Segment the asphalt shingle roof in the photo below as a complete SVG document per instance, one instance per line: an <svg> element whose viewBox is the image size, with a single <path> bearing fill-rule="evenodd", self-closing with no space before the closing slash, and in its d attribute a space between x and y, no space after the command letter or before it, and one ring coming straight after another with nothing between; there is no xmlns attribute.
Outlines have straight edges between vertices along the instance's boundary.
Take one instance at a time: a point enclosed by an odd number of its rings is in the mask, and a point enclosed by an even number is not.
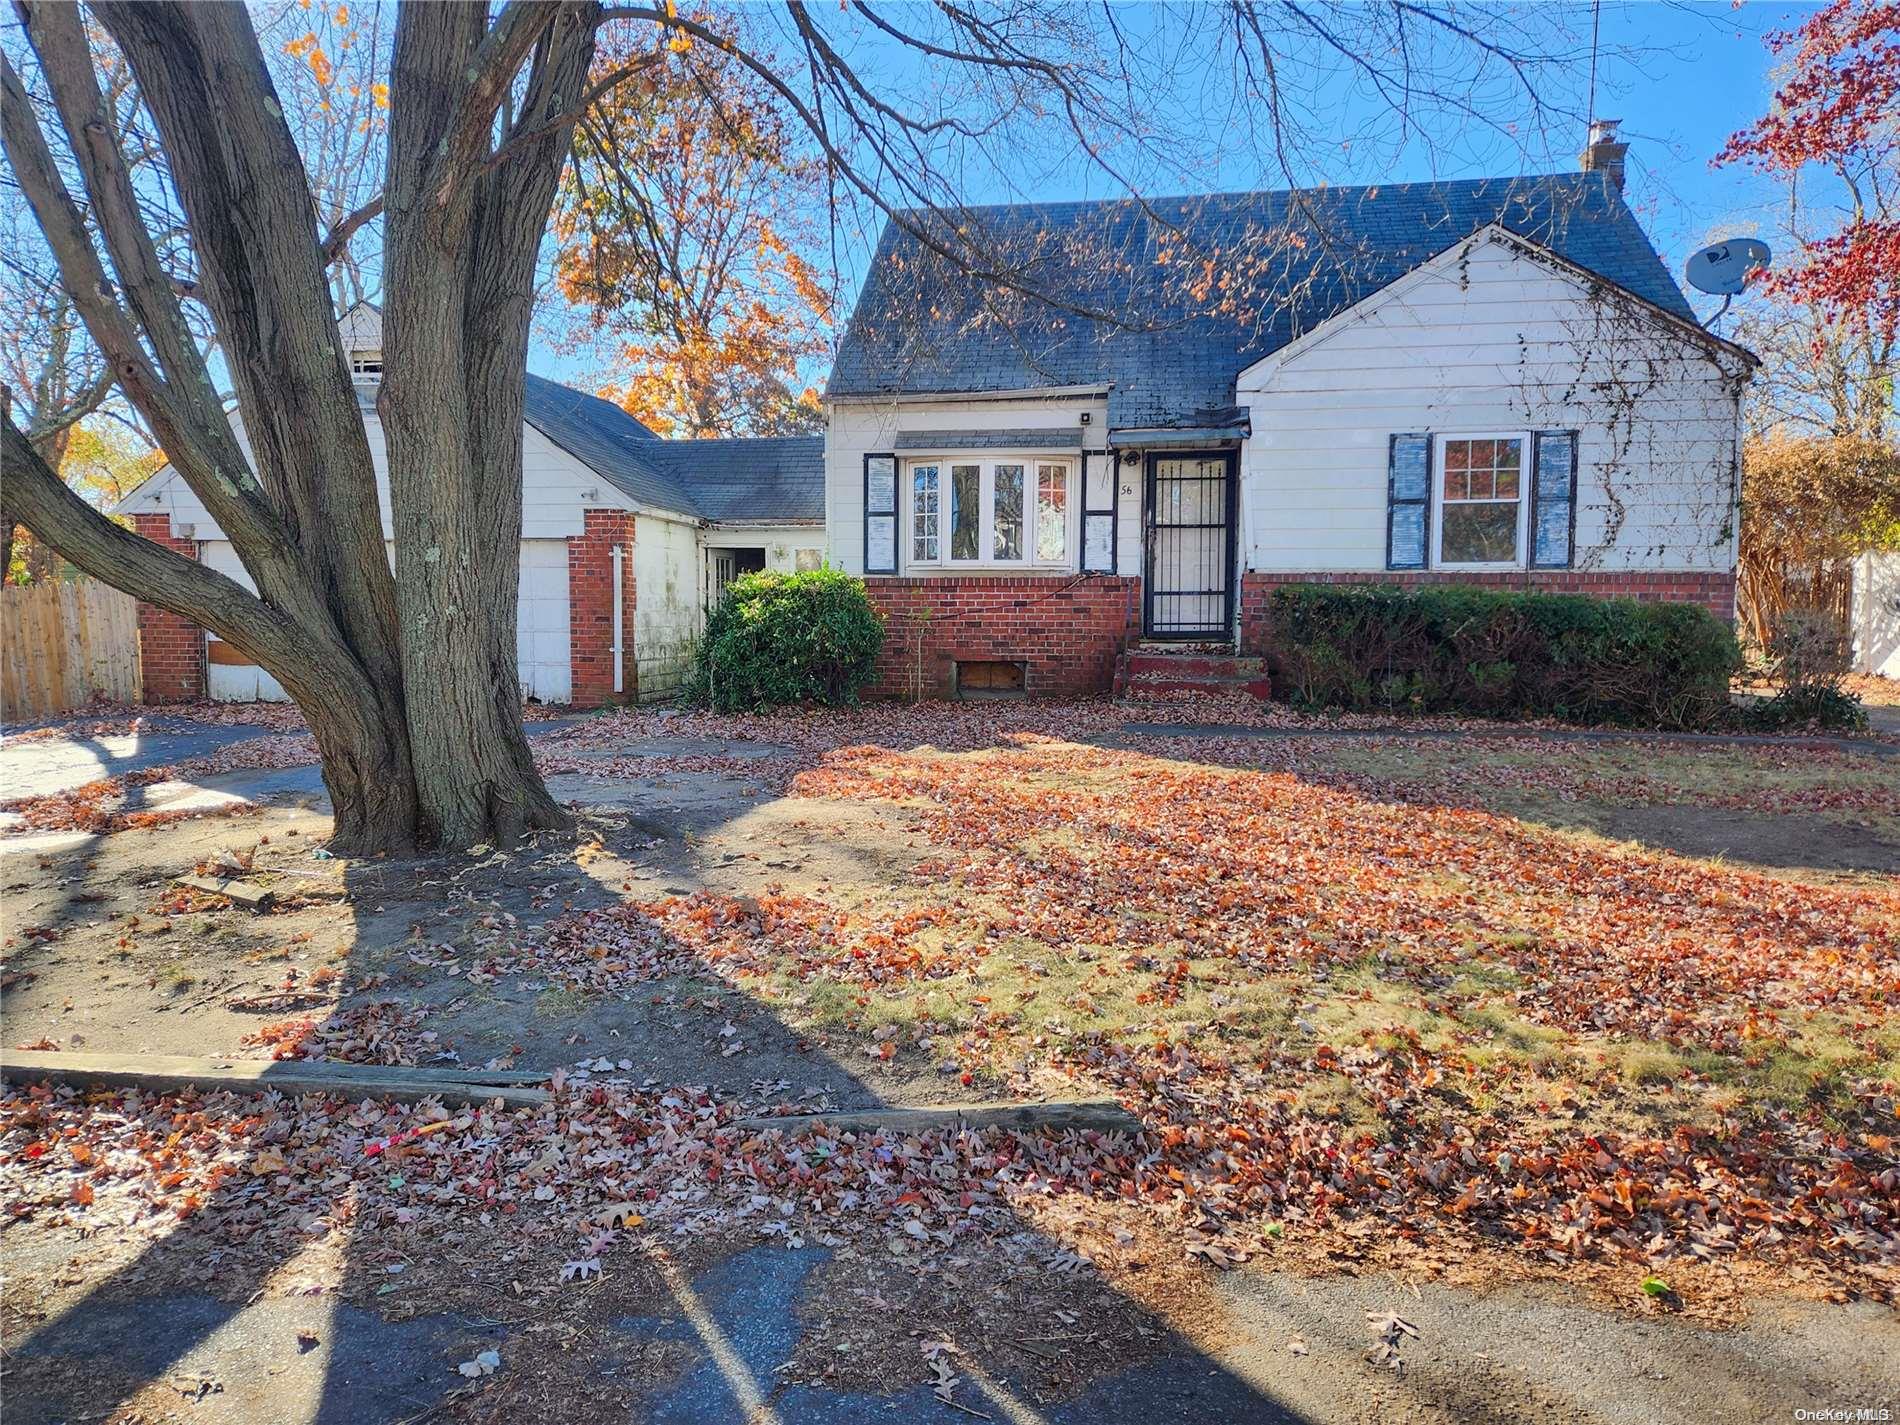
<svg viewBox="0 0 1900 1425"><path fill-rule="evenodd" d="M822 520L824 516L823 437L663 440L613 402L528 374L523 414L530 424L638 503L718 521Z"/></svg>
<svg viewBox="0 0 1900 1425"><path fill-rule="evenodd" d="M641 448L640 457L654 464L694 498L694 511L714 521L820 521L824 520L825 437L817 436L655 440Z"/></svg>
<svg viewBox="0 0 1900 1425"><path fill-rule="evenodd" d="M1133 201L1014 205L973 209L961 221L981 231L977 249L995 254L999 270L1026 277L1038 297L1002 290L937 257L911 234L887 224L832 369L830 396L964 392L1110 384L1110 428L1204 424L1195 414L1232 406L1238 372L1493 221L1692 323L1696 317L1614 185L1600 172L1511 178L1316 190L1208 195L1149 201L1154 217ZM1208 253L1232 286L1197 293L1189 289ZM1086 311L1063 310L1044 295Z"/></svg>

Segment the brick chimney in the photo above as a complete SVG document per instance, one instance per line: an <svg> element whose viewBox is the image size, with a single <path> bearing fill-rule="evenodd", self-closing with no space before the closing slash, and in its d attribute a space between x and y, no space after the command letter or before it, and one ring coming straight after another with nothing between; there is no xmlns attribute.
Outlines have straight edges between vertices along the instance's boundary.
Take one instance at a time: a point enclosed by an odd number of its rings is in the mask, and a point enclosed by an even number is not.
<svg viewBox="0 0 1900 1425"><path fill-rule="evenodd" d="M1618 141L1618 132L1621 120L1615 119L1597 119L1590 123L1588 144L1580 155L1580 165L1584 172L1605 172L1614 187L1620 191L1624 184L1625 159L1629 145Z"/></svg>

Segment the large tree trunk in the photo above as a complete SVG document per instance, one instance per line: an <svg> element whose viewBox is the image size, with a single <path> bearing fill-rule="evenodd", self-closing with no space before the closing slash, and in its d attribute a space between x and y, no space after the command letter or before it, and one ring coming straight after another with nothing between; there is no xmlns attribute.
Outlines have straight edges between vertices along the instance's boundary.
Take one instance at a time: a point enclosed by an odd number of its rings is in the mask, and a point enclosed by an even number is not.
<svg viewBox="0 0 1900 1425"><path fill-rule="evenodd" d="M485 2L406 6L399 24L388 182L385 421L398 574L386 565L373 466L332 315L308 183L242 6L96 0L93 8L129 61L156 121L199 265L198 292L213 313L244 417L250 458L236 445L202 355L193 343L109 125L77 9L65 4L18 0L118 280L110 278L4 54L6 152L61 265L62 279L119 382L238 553L258 593L116 528L66 490L7 420L8 480L0 522L14 517L85 570L213 630L275 676L307 715L336 813L335 847L353 853L508 841L567 821L540 781L521 724L515 641L525 364L533 266L588 68L597 3L510 4L490 26ZM518 111L495 150L495 119L532 56Z"/></svg>
<svg viewBox="0 0 1900 1425"><path fill-rule="evenodd" d="M379 402L388 446L411 739L425 808L446 843L464 845L493 836L509 839L568 821L537 775L520 720L516 638L525 374L534 262L573 125L558 120L579 98L592 52L597 6L565 5L508 15L491 31L483 3L404 6L395 36L385 250L385 379ZM511 41L535 46L535 66L511 133L527 135L491 164L486 104L470 105L470 80L483 47ZM510 37L507 23L532 23Z"/></svg>

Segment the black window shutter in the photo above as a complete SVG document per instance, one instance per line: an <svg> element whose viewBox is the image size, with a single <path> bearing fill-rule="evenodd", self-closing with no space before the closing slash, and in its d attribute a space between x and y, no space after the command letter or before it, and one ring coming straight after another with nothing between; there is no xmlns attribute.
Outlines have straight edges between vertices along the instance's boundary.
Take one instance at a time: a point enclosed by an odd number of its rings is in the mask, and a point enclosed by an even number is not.
<svg viewBox="0 0 1900 1425"><path fill-rule="evenodd" d="M897 566L897 458L893 453L867 454L864 458L864 573L869 574L895 574Z"/></svg>
<svg viewBox="0 0 1900 1425"><path fill-rule="evenodd" d="M1397 434L1390 437L1389 452L1387 569L1396 570L1425 569L1428 561L1432 450L1432 436L1425 434Z"/></svg>
<svg viewBox="0 0 1900 1425"><path fill-rule="evenodd" d="M1531 526L1531 567L1554 569L1569 568L1573 563L1579 433L1575 431L1543 431L1534 433Z"/></svg>

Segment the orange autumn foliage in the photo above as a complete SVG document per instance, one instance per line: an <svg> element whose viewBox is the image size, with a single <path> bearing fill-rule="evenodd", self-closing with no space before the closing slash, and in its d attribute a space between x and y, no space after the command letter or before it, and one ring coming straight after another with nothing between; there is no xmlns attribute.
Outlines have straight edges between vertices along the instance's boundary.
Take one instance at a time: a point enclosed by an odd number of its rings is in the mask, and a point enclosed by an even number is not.
<svg viewBox="0 0 1900 1425"><path fill-rule="evenodd" d="M600 343L609 352L610 378L602 392L661 435L686 436L792 433L816 428L819 407L806 365L827 350L834 304L809 253L820 236L813 214L824 211L823 168L808 155L755 76L702 47L641 49L625 39L604 43L594 62L597 78L635 63L639 72L598 99L576 134L573 157L555 207L556 277L561 294L584 312L576 339Z"/></svg>

